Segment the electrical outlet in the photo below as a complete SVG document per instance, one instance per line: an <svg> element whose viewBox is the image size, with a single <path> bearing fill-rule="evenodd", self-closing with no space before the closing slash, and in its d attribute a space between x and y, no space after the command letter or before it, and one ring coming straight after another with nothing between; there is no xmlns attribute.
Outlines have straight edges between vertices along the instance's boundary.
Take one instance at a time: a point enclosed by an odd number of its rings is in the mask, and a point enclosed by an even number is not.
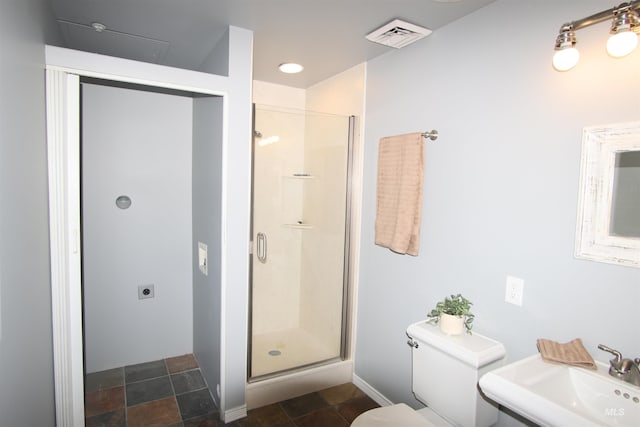
<svg viewBox="0 0 640 427"><path fill-rule="evenodd" d="M146 285L142 285L138 286L138 299L143 299L154 298L155 294L154 289L154 284L148 284Z"/></svg>
<svg viewBox="0 0 640 427"><path fill-rule="evenodd" d="M206 243L198 242L198 254L199 262L198 260L200 270L205 276L208 275L208 251Z"/></svg>
<svg viewBox="0 0 640 427"><path fill-rule="evenodd" d="M515 305L522 306L523 298L523 292L524 280L520 278L509 276L507 276L506 282L505 301Z"/></svg>

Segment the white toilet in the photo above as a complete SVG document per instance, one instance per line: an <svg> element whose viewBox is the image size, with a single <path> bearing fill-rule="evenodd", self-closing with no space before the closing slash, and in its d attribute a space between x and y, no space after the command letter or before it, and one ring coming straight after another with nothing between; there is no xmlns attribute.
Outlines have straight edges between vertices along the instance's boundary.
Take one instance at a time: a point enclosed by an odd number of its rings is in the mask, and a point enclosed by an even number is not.
<svg viewBox="0 0 640 427"><path fill-rule="evenodd" d="M501 343L476 333L453 336L444 335L436 325L422 321L408 326L409 344L412 348L412 390L417 399L428 407L416 411L403 403L369 410L356 418L350 427L448 427L452 426L465 427L487 427L498 422L498 409L483 399L479 392L478 380L485 373L500 366L505 355L505 348Z"/></svg>

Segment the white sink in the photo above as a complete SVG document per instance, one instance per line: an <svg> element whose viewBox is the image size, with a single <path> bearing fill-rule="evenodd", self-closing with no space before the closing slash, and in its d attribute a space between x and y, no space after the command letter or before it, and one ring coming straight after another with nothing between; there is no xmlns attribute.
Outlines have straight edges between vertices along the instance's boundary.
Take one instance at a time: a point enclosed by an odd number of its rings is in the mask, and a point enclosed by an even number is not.
<svg viewBox="0 0 640 427"><path fill-rule="evenodd" d="M621 426L640 427L640 388L608 375L608 365L596 361L599 369L593 370L544 362L537 354L487 373L481 377L479 384L484 394L496 402L543 426L577 426L581 427L598 426Z"/></svg>

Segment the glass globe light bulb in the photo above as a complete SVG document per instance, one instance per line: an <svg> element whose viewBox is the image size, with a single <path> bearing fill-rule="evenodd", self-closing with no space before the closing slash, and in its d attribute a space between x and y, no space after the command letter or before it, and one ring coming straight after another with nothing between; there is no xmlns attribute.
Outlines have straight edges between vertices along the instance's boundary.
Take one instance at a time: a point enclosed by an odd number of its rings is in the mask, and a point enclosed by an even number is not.
<svg viewBox="0 0 640 427"><path fill-rule="evenodd" d="M627 30L618 32L610 37L607 42L607 51L611 56L616 58L623 57L631 53L636 47L638 43L638 36L635 32Z"/></svg>
<svg viewBox="0 0 640 427"><path fill-rule="evenodd" d="M578 63L580 55L577 49L573 47L569 47L571 48L566 48L556 51L553 57L553 67L558 71L566 71L574 67Z"/></svg>

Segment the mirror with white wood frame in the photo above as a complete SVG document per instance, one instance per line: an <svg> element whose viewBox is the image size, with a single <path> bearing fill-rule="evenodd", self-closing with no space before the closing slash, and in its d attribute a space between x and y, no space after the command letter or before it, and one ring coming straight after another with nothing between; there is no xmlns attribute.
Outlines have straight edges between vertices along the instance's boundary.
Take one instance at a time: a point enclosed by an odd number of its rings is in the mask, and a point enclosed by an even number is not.
<svg viewBox="0 0 640 427"><path fill-rule="evenodd" d="M575 254L577 258L635 267L640 267L640 122L631 122L611 125L587 127L583 132L580 185Z"/></svg>

